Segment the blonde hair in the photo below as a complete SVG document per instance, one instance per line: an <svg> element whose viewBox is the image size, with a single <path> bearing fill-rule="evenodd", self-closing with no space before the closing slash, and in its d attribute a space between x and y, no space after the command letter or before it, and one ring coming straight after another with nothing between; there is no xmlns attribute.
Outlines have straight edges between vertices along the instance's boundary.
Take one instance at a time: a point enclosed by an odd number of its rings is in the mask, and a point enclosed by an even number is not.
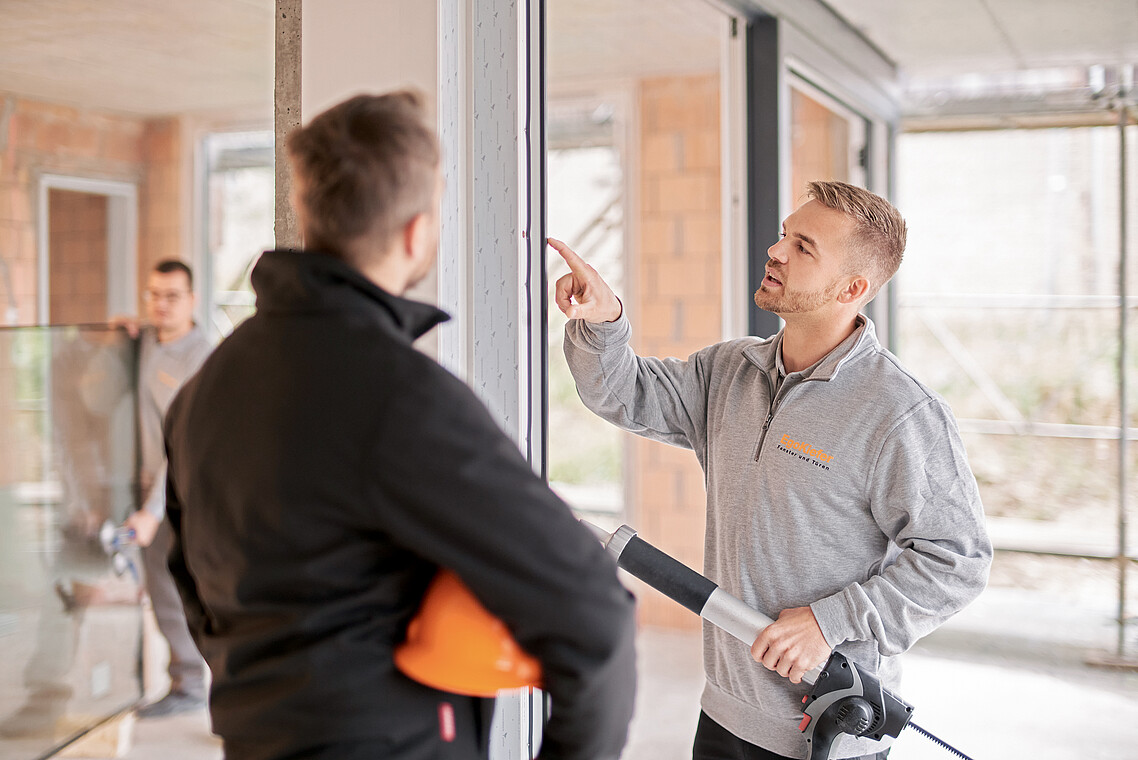
<svg viewBox="0 0 1138 760"><path fill-rule="evenodd" d="M855 228L849 244L849 259L846 264L850 274L865 275L870 283L867 302L895 275L901 263L906 244L907 226L897 209L886 199L863 188L837 181L816 181L808 183L807 196L827 207L844 213L854 220Z"/></svg>

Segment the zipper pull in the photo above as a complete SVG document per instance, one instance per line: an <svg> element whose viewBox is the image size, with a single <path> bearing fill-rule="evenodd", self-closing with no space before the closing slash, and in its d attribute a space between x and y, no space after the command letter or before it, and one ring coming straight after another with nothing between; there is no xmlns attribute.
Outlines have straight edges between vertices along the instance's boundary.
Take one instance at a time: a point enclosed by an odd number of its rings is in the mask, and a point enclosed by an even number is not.
<svg viewBox="0 0 1138 760"><path fill-rule="evenodd" d="M760 436L754 457L754 459L757 463L761 455L766 436L774 414L774 411L772 410L761 427Z"/></svg>

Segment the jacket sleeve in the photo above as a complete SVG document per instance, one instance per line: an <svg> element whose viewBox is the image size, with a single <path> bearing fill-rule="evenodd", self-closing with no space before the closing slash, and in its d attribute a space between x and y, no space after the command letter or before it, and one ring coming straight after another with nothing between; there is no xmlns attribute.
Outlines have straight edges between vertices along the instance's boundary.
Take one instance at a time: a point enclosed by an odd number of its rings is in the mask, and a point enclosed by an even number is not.
<svg viewBox="0 0 1138 760"><path fill-rule="evenodd" d="M662 359L637 356L629 345L631 326L624 315L612 323L594 324L578 319L568 321L565 330L564 352L582 401L591 411L624 430L673 445L693 449L702 460L706 447L707 374L705 370L705 357L715 346L695 354L686 361L670 358Z"/></svg>
<svg viewBox="0 0 1138 760"><path fill-rule="evenodd" d="M617 758L625 740L635 694L634 601L618 580L615 564L599 543L530 468L514 444L503 434L474 394L461 382L436 366L427 376L442 379L420 383L385 409L377 425L366 501L377 506L372 523L405 549L455 572L492 613L509 627L518 643L542 663L544 687L552 697L552 713L543 733L541 758Z"/></svg>
<svg viewBox="0 0 1138 760"><path fill-rule="evenodd" d="M811 605L827 642L833 647L846 640L875 641L882 656L898 655L954 615L979 595L987 583L992 554L979 493L951 412L937 399L926 400L895 425L885 441L867 483L872 513L880 528L900 550L895 559L878 574Z"/></svg>
<svg viewBox="0 0 1138 760"><path fill-rule="evenodd" d="M204 629L206 621L205 610L198 595L196 583L188 569L182 549L183 543L182 502L178 492L175 475L168 464L164 469L165 518L170 524L172 535L171 547L167 559L167 565L181 598L189 630L197 645L201 648L200 634ZM167 416L164 440L171 440L170 428L172 420L177 420L178 397L176 398ZM171 453L168 442L165 446L168 461Z"/></svg>

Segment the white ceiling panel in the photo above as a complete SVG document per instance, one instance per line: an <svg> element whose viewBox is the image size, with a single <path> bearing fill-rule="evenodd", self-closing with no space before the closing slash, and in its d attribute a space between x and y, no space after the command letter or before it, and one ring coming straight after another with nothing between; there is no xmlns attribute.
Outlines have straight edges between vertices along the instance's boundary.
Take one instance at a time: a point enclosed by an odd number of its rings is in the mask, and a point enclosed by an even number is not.
<svg viewBox="0 0 1138 760"><path fill-rule="evenodd" d="M944 77L975 73L1098 64L1109 65L1138 62L1138 0L928 0L825 0L829 5L897 63L904 78Z"/></svg>

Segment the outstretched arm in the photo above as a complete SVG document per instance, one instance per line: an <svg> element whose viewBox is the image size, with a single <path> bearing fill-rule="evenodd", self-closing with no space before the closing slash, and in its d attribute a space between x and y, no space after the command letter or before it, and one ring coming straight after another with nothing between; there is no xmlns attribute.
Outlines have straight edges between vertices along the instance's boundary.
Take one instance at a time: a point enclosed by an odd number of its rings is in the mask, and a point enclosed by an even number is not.
<svg viewBox="0 0 1138 760"><path fill-rule="evenodd" d="M705 446L707 387L706 359L716 350L714 346L697 353L687 359L638 357L628 344L631 328L619 299L595 269L560 241L550 239L549 243L564 258L571 272L559 279L555 288L555 302L570 319L565 328L565 355L583 403L592 411L620 428L658 441L693 449L702 459Z"/></svg>

